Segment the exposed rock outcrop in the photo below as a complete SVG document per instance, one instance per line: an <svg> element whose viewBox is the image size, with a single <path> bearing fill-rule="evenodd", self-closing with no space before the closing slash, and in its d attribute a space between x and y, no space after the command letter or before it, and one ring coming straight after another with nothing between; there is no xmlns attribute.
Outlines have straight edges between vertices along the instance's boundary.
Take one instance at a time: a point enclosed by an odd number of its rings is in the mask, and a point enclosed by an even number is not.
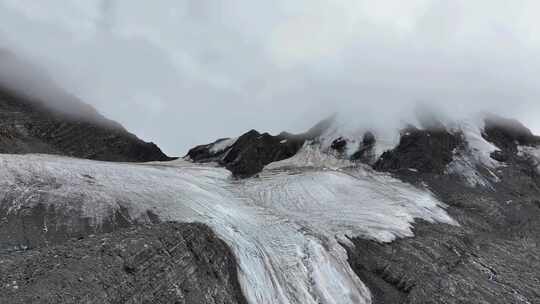
<svg viewBox="0 0 540 304"><path fill-rule="evenodd" d="M0 302L5 303L184 303L246 303L236 277L236 263L230 249L221 240L217 239L209 228L200 224L164 223L152 226L138 226L100 235L90 235L58 245L38 248L10 255L0 254Z"/></svg>
<svg viewBox="0 0 540 304"><path fill-rule="evenodd" d="M8 253L60 244L68 240L82 238L92 234L98 234L111 232L141 224L154 224L160 222L159 218L149 210L145 216L137 219L132 219L127 210L121 208L110 212L99 224L95 224L95 219L83 215L82 210L74 208L58 208L43 198L43 202L32 207L24 206L20 208L14 207L13 201L18 198L7 196L0 201L0 253ZM35 189L33 191L40 191Z"/></svg>
<svg viewBox="0 0 540 304"><path fill-rule="evenodd" d="M261 134L255 130L251 130L238 138L235 144L228 150L226 155L219 162L223 165L237 177L249 177L261 171L267 164L294 156L299 150L305 142L306 138L302 136L297 136L284 133L274 136L267 133Z"/></svg>
<svg viewBox="0 0 540 304"><path fill-rule="evenodd" d="M358 161L362 163L371 164L375 163L377 161L377 157L375 154L376 137L373 133L368 131L368 132L364 133L363 138L362 136L362 141L357 151L351 155L351 160Z"/></svg>
<svg viewBox="0 0 540 304"><path fill-rule="evenodd" d="M492 115L485 119L484 136L487 140L493 143L502 150L509 152L517 152L517 145L528 146L535 146L540 145L540 137L534 135L531 131L518 121L513 119L508 119Z"/></svg>
<svg viewBox="0 0 540 304"><path fill-rule="evenodd" d="M154 144L145 142L128 132L120 125L101 116L91 107L73 98L68 101L69 113L50 108L47 103L22 96L14 91L0 87L0 153L12 153L16 154L37 153L56 154L97 160L137 162L171 160Z"/></svg>
<svg viewBox="0 0 540 304"><path fill-rule="evenodd" d="M321 135L329 126L332 122L334 118L332 117L322 121L316 125L307 132L300 134L291 134L284 131L275 137L267 133L262 134L255 130L251 130L239 137L229 146L224 147L221 149L213 149L218 145L227 139L221 139L211 144L198 146L192 149L188 152L187 157L196 162L202 162L215 161L232 172L234 176L242 178L253 176L261 171L267 164L289 158L295 155L300 149L306 141L315 139Z"/></svg>
<svg viewBox="0 0 540 304"><path fill-rule="evenodd" d="M374 166L375 169L381 171L395 171L405 169L411 169L429 173L443 173L447 166L453 159L453 150L464 145L462 136L458 133L452 133L443 128L422 130L414 127L410 127L402 131L400 141L397 147L392 150L384 152Z"/></svg>

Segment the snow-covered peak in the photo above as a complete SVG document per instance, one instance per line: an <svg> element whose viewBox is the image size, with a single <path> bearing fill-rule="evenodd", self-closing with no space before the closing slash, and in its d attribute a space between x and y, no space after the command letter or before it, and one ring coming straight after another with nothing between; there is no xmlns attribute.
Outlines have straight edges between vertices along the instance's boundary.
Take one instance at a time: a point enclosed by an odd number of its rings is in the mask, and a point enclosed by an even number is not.
<svg viewBox="0 0 540 304"><path fill-rule="evenodd" d="M486 116L482 115L476 115L465 119L459 120L453 125L448 126L448 129L453 132L459 132L463 134L464 140L471 156L473 157L475 162L490 168L495 168L501 165L500 163L491 157L492 153L501 150L490 142L485 139L484 136L485 122Z"/></svg>
<svg viewBox="0 0 540 304"><path fill-rule="evenodd" d="M320 143L319 145L310 141L305 143L299 152L291 158L271 163L265 167L265 170L287 169L298 168L315 168L338 169L352 166L355 164L348 159L340 157L337 152L322 148Z"/></svg>
<svg viewBox="0 0 540 304"><path fill-rule="evenodd" d="M355 123L347 121L340 121L338 116L336 117L331 124L316 140L320 145L321 150L326 151L330 150L333 144L336 140L341 139L345 141L344 157L350 158L363 147L365 135L369 133L375 137L375 143L373 148L375 152L374 155L376 159L384 152L393 148L399 143L400 134L400 130L396 128L387 129L379 127L368 127Z"/></svg>
<svg viewBox="0 0 540 304"><path fill-rule="evenodd" d="M499 182L498 169L503 166L510 156L517 153L515 146L519 144L525 145L539 141L517 122L480 114L457 120L424 113L420 118L385 126L364 124L359 117L357 121L335 115L319 123L307 132L296 135L284 132L275 136L253 130L237 138L216 141L215 143L194 148L190 153L193 161L214 161L230 170L236 177L249 177L255 175L263 170L315 168L320 168L336 170L361 164L372 166L375 170L391 172L405 170L422 174L450 174L461 178L471 186L491 187L493 183Z"/></svg>

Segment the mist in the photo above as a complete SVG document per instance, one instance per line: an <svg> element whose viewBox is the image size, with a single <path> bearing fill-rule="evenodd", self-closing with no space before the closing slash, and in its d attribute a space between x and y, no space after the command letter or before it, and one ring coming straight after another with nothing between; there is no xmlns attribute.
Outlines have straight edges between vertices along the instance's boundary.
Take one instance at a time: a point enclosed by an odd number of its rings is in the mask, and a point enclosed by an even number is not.
<svg viewBox="0 0 540 304"><path fill-rule="evenodd" d="M536 133L540 133L540 55L540 22L535 14L540 10L539 1L464 1L416 0L412 1L310 0L289 1L207 0L165 0L159 1L131 0L41 0L0 0L0 47L36 64L61 88L92 105L104 115L121 123L129 130L146 140L154 141L170 155L182 155L192 146L212 141L217 138L236 136L252 128L277 133L281 131L302 132L332 113L345 113L348 119L364 124L394 125L403 120L420 102L455 117L486 111L521 120Z"/></svg>

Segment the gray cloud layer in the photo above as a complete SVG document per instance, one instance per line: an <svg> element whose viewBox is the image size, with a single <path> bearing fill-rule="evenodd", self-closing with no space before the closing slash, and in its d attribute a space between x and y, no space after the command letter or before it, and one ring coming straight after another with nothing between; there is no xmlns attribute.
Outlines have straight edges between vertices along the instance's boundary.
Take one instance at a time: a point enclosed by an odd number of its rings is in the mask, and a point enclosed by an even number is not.
<svg viewBox="0 0 540 304"><path fill-rule="evenodd" d="M519 118L539 132L540 24L535 15L540 9L538 1L466 0L363 1L359 0L285 0L263 1L235 0L163 0L159 1L131 0L41 0L0 0L0 46L23 54L41 64L60 85L143 137L157 142L170 154L181 155L191 146L221 137L237 135L251 128L278 132L282 130L302 131L331 112L340 111L361 122L393 124L418 101L430 104L452 114L464 114L485 110Z"/></svg>

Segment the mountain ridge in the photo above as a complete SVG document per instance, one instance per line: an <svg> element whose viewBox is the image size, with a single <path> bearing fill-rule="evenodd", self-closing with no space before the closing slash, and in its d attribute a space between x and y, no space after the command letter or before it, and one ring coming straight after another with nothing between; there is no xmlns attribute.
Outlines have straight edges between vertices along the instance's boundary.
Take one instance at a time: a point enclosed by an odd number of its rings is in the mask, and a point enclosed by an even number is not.
<svg viewBox="0 0 540 304"><path fill-rule="evenodd" d="M354 167L367 165L374 170L387 173L401 180L419 187L427 187L437 197L448 206L446 210L460 225L455 226L418 220L414 225L414 237L401 239L388 243L357 237L351 238L353 245L345 245L351 266L371 292L373 303L535 303L540 301L539 277L540 259L536 254L540 240L540 138L518 121L487 114L480 122L459 124L430 120L430 126L422 128L409 126L399 131L399 139L391 148L376 152L377 138L370 130L355 134L356 138L331 131L332 138L315 138L305 142L294 157L274 164L253 173L255 179L259 173L269 170L286 170L292 166L305 166L346 171ZM355 145L352 153L347 153L347 145ZM234 168L226 167L238 178L246 178L235 174ZM299 153L307 154L298 158Z"/></svg>
<svg viewBox="0 0 540 304"><path fill-rule="evenodd" d="M38 153L57 154L98 160L113 161L141 162L150 161L164 161L173 159L164 154L155 143L146 143L128 131L118 123L103 116L91 106L56 86L53 80L43 71L33 64L24 61L12 53L5 51L0 54L0 117L1 121L0 138L0 153Z"/></svg>
<svg viewBox="0 0 540 304"><path fill-rule="evenodd" d="M519 122L491 116L474 123L444 123L429 119L430 127L407 127L396 132L396 138L386 138L375 130L343 130L333 116L302 134L281 133L275 136L253 130L234 139L224 139L191 149L184 160L131 164L91 160L144 162L169 159L155 146L147 146L122 128L113 130L41 107L23 98L5 93L0 96L0 114L7 119L0 135L0 256L9 271L0 300L17 301L31 297L37 303L130 299L138 303L144 299L198 303L292 302L301 303L315 299L324 303L339 300L352 303L535 303L540 299L536 275L540 270L540 258L535 255L540 238L540 140ZM116 280L139 287L125 290L110 288L81 291L77 284L65 285L48 277L59 274L52 266L57 260L71 267L62 274L74 278L89 270L76 263L69 251L71 245L81 257L88 254L99 275L91 284L106 284ZM36 266L36 272L16 271L28 262ZM170 278L150 286L144 283L156 276ZM94 135L74 140L69 136L88 132ZM195 269L193 276L183 277L184 268ZM327 280L332 280L339 289L328 289ZM11 155L42 152L50 155ZM155 286L150 294L138 290ZM182 222L205 222L207 226ZM180 283L191 279L188 288ZM121 258L111 263L110 255ZM99 253L91 248L101 245ZM114 271L102 265L114 265Z"/></svg>
<svg viewBox="0 0 540 304"><path fill-rule="evenodd" d="M173 159L165 155L154 143L146 143L127 131L119 124L107 119L100 115L91 107L82 103L80 105L83 115L77 116L58 112L36 101L32 101L20 96L9 90L0 88L0 113L2 120L2 127L0 139L0 152L5 153L38 153L57 154L98 160L139 162L146 161L163 161ZM89 118L88 113L94 113Z"/></svg>

